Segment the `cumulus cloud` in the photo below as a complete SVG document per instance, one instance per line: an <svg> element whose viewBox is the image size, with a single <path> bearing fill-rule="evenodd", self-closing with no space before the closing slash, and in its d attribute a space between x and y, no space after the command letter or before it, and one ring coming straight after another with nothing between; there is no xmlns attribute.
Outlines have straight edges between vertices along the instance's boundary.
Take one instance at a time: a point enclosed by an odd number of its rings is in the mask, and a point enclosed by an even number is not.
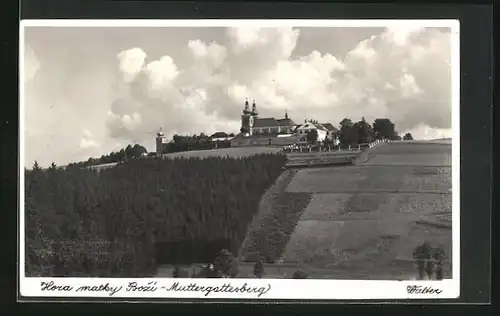
<svg viewBox="0 0 500 316"><path fill-rule="evenodd" d="M79 146L80 149L86 149L97 148L101 146L94 138L94 136L92 132L85 128L81 130L83 135L80 139Z"/></svg>
<svg viewBox="0 0 500 316"><path fill-rule="evenodd" d="M397 25L399 26L388 27L386 32L383 33L382 37L389 41L390 41L397 45L403 46L407 44L411 38L417 35L426 29L420 25Z"/></svg>
<svg viewBox="0 0 500 316"><path fill-rule="evenodd" d="M237 133L244 97L255 98L261 116L283 116L285 109L297 123L306 118L313 118L338 124L345 116L355 120L364 116L368 121L380 117L389 117L395 122L399 131L412 131L414 137L427 138L447 133L451 126L451 100L450 41L449 32L418 27L387 28L382 32L360 42L344 56L335 56L312 49L308 55L291 57L300 37L300 30L293 28L267 28L251 27L227 29L225 45L194 40L188 41L187 46L191 60L190 66L179 69L174 59L167 55L145 64L146 53L135 48L119 53L120 65L127 65L125 74L134 74L134 80L122 82L129 91L115 100L109 115L108 126L113 137L137 139L160 126L168 133L210 133L220 130Z"/></svg>
<svg viewBox="0 0 500 316"><path fill-rule="evenodd" d="M95 140L86 138L81 138L80 143L80 148L85 149L96 147L97 147L101 146Z"/></svg>
<svg viewBox="0 0 500 316"><path fill-rule="evenodd" d="M403 131L404 133L408 132L412 134L412 136L417 135L419 135L419 138L423 139L427 139L431 140L434 139L451 138L452 136L452 132L451 128L445 129L439 129L431 128L427 125L426 125L422 123L412 129L407 131Z"/></svg>
<svg viewBox="0 0 500 316"><path fill-rule="evenodd" d="M117 56L119 64L119 69L123 75L123 79L125 82L129 82L133 80L136 75L141 71L145 62L146 54L142 49L138 48L133 48L126 51L120 52Z"/></svg>

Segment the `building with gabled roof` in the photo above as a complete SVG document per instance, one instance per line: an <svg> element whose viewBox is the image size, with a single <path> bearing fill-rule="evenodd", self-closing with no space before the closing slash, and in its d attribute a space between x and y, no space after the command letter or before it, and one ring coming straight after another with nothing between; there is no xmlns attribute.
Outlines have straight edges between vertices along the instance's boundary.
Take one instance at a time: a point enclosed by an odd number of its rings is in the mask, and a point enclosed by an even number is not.
<svg viewBox="0 0 500 316"><path fill-rule="evenodd" d="M298 141L303 141L304 137L310 130L314 129L318 131L318 140L323 141L327 139L335 140L338 139L338 130L330 123L321 124L316 121L307 120L301 125L297 126L295 122L289 117L286 111L283 119L277 119L272 117L262 118L258 117L257 107L254 100L250 111L250 105L246 99L241 119L241 126L240 133L235 138L231 140L231 146L248 146L260 144L276 145L288 142L296 143ZM295 137L278 137L278 135L287 135Z"/></svg>
<svg viewBox="0 0 500 316"><path fill-rule="evenodd" d="M326 132L326 137L325 139L332 141L337 145L339 142L339 133L340 133L339 129L334 126L330 123L321 123L321 125L325 127L327 131Z"/></svg>
<svg viewBox="0 0 500 316"><path fill-rule="evenodd" d="M323 141L327 140L332 141L336 144L338 143L339 130L330 123L319 123L316 121L311 120L307 120L302 124L297 126L293 132L299 135L308 135L306 134L313 130L316 130L318 134L318 140Z"/></svg>
<svg viewBox="0 0 500 316"><path fill-rule="evenodd" d="M282 119L268 118L264 118L254 117L254 124L252 129L253 135L265 135L270 134L268 135L283 134L291 134L293 128L295 124L288 116L288 112L285 112L285 117Z"/></svg>
<svg viewBox="0 0 500 316"><path fill-rule="evenodd" d="M255 129L259 129L279 127L279 124L277 120L273 118L255 118L253 128L255 133Z"/></svg>
<svg viewBox="0 0 500 316"><path fill-rule="evenodd" d="M339 130L334 126L330 123L319 123L323 126L329 131L334 132L339 132Z"/></svg>
<svg viewBox="0 0 500 316"><path fill-rule="evenodd" d="M252 106L252 110L250 112L250 107L247 99L245 102L244 109L241 118L241 122L242 122L240 131L242 134L255 135L270 135L287 134L291 134L293 128L295 124L288 116L288 112L285 112L285 116L283 119L267 118L259 118L256 104L254 99Z"/></svg>

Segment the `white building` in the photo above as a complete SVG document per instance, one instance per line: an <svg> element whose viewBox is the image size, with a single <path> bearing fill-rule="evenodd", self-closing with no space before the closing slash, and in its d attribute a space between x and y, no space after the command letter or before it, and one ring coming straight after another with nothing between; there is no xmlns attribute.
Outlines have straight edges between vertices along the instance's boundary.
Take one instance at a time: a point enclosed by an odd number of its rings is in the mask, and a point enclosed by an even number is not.
<svg viewBox="0 0 500 316"><path fill-rule="evenodd" d="M327 131L320 126L317 125L310 122L308 122L297 127L295 131L295 133L299 134L300 135L306 135L310 132L314 130L316 130L318 134L318 141L323 141L326 139L327 135Z"/></svg>
<svg viewBox="0 0 500 316"><path fill-rule="evenodd" d="M334 127L331 123L319 123L315 121L309 120L303 124L299 125L295 128L294 133L300 136L304 135L304 138L311 130L316 130L318 134L318 141L322 141L329 140L333 141L335 145L338 145L338 133L339 133L338 129Z"/></svg>
<svg viewBox="0 0 500 316"><path fill-rule="evenodd" d="M156 138L156 153L157 155L161 155L163 152L167 142L166 136L163 133L160 127L160 131L157 133Z"/></svg>

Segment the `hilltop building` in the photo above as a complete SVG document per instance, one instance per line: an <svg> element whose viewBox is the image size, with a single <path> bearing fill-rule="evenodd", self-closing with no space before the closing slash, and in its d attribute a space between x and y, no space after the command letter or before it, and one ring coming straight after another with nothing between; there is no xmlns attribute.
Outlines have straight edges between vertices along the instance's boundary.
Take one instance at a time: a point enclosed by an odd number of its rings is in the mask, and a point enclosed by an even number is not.
<svg viewBox="0 0 500 316"><path fill-rule="evenodd" d="M307 143L307 133L315 129L318 133L318 141L330 140L337 146L339 142L339 130L330 123L321 123L311 120L305 120L303 124L297 125L289 116L286 110L284 114L284 118L277 119L273 117L260 118L255 101L253 101L251 110L248 98L245 102L241 117L241 125L240 132L236 135L219 132L212 134L210 137L216 148L226 143L232 147L251 146L266 146L270 145L283 146L295 144ZM156 137L156 153L160 156L167 144L166 138L160 130Z"/></svg>
<svg viewBox="0 0 500 316"><path fill-rule="evenodd" d="M161 130L161 127L160 130L157 134L156 137L156 153L157 155L161 155L167 142L166 137Z"/></svg>
<svg viewBox="0 0 500 316"><path fill-rule="evenodd" d="M241 133L249 136L258 135L268 135L287 134L291 134L293 129L296 124L288 117L288 113L286 111L284 119L266 118L260 118L257 109L255 101L253 101L252 108L250 112L248 100L246 100L242 116L241 117L241 122L242 122L240 131Z"/></svg>
<svg viewBox="0 0 500 316"><path fill-rule="evenodd" d="M321 127L322 125L326 130L326 139L333 141L337 146L339 143L339 136L340 132L339 129L338 129L330 123L320 123Z"/></svg>
<svg viewBox="0 0 500 316"><path fill-rule="evenodd" d="M231 146L281 145L287 145L307 142L307 133L314 129L318 131L318 141L330 140L337 144L339 131L330 123L319 123L315 121L305 121L304 124L298 125L290 118L286 111L283 119L267 118L259 118L255 100L250 111L248 100L246 100L241 118L241 125L240 134L236 135L231 141Z"/></svg>
<svg viewBox="0 0 500 316"><path fill-rule="evenodd" d="M327 140L333 141L335 145L339 143L338 142L339 130L330 123L320 123L316 121L310 120L306 120L303 124L299 125L295 128L294 133L301 135L307 135L307 133L313 130L316 130L318 134L318 140L322 141Z"/></svg>

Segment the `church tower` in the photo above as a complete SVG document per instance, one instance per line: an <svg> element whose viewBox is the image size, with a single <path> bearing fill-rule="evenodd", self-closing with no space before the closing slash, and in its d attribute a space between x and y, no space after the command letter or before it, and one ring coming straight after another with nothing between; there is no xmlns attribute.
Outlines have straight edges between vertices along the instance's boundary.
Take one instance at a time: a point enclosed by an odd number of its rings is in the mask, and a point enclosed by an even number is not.
<svg viewBox="0 0 500 316"><path fill-rule="evenodd" d="M252 113L249 109L249 106L248 99L246 99L244 108L243 113L241 116L241 127L240 132L243 134L247 134L252 135L253 118Z"/></svg>
<svg viewBox="0 0 500 316"><path fill-rule="evenodd" d="M251 115L255 118L254 119L258 118L258 112L256 106L255 100L253 100L252 109Z"/></svg>
<svg viewBox="0 0 500 316"><path fill-rule="evenodd" d="M156 137L156 152L157 156L161 155L163 151L165 137L163 133L162 132L161 127L160 130L157 134Z"/></svg>
<svg viewBox="0 0 500 316"><path fill-rule="evenodd" d="M247 98L246 97L245 106L243 112L243 114L251 114L251 111L249 109L249 103Z"/></svg>

